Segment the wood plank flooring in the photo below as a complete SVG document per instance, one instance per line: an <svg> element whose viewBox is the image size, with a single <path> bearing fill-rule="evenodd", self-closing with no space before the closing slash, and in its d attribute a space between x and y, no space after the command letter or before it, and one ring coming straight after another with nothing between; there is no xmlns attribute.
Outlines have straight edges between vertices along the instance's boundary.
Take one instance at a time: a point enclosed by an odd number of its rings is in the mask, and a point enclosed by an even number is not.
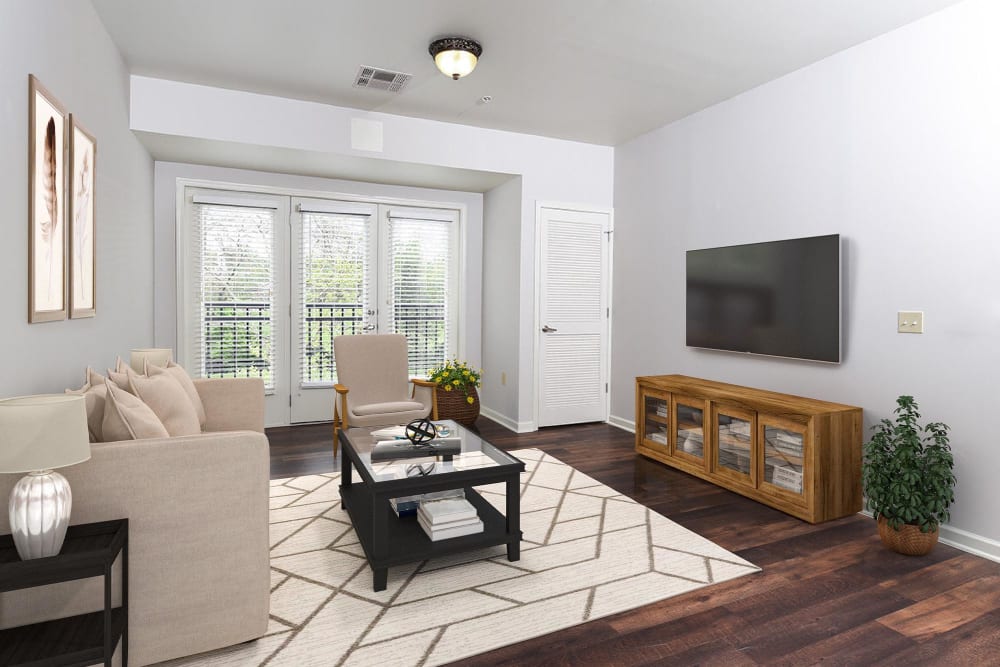
<svg viewBox="0 0 1000 667"><path fill-rule="evenodd" d="M574 627L462 661L464 665L619 665L885 665L1000 665L1000 564L939 544L928 557L906 557L882 548L874 521L859 515L814 526L635 454L633 435L605 424L547 428L531 434L516 434L482 417L476 427L485 438L502 449L539 448L763 568L763 572ZM334 470L330 424L270 429L272 479Z"/></svg>

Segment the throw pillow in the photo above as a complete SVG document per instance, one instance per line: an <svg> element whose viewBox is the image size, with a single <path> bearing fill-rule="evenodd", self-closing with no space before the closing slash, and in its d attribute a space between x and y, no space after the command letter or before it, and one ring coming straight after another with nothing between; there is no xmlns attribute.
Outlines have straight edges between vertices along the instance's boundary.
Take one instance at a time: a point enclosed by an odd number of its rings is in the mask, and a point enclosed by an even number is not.
<svg viewBox="0 0 1000 667"><path fill-rule="evenodd" d="M198 416L195 409L181 384L169 373L161 372L146 376L139 375L130 369L127 372L131 393L151 408L171 436L179 436L196 434L201 432Z"/></svg>
<svg viewBox="0 0 1000 667"><path fill-rule="evenodd" d="M203 430L207 420L205 409L203 403L191 377L183 367L171 361L164 367L159 367L147 363L145 367L147 375L152 376L159 373L167 373L180 383L194 408L198 417L199 426Z"/></svg>
<svg viewBox="0 0 1000 667"><path fill-rule="evenodd" d="M107 380L109 384L114 384L119 388L131 394L128 372L135 373L131 369L127 368L120 372L110 369L107 370Z"/></svg>
<svg viewBox="0 0 1000 667"><path fill-rule="evenodd" d="M93 368L88 367L87 369L86 380L85 384L88 384L93 387L94 386L101 385L105 384L107 379L92 369Z"/></svg>
<svg viewBox="0 0 1000 667"><path fill-rule="evenodd" d="M106 384L107 392L104 416L102 424L102 434L106 443L123 440L169 437L169 433L151 408L143 403L140 399L121 389L113 381Z"/></svg>
<svg viewBox="0 0 1000 667"><path fill-rule="evenodd" d="M66 389L64 393L84 396L87 415L89 438L92 443L102 441L102 426L106 397L106 385L102 383L98 384L92 384L88 382L79 389ZM88 375L92 371L88 370Z"/></svg>

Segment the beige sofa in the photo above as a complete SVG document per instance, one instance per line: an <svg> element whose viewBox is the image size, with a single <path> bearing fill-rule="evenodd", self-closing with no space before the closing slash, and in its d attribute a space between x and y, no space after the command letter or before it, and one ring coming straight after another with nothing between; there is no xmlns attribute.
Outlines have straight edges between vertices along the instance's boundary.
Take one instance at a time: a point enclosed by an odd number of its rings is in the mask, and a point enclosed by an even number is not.
<svg viewBox="0 0 1000 667"><path fill-rule="evenodd" d="M59 470L71 483L73 498L71 524L123 518L129 518L129 664L143 665L231 645L263 636L268 623L270 580L268 526L269 455L264 428L264 391L259 379L194 380L207 414L206 432L191 436L91 444L91 460ZM0 594L0 629L103 608L102 578ZM6 499L20 475L0 475L0 499ZM120 562L115 565L115 604L119 600ZM10 533L6 510L0 516L0 534Z"/></svg>

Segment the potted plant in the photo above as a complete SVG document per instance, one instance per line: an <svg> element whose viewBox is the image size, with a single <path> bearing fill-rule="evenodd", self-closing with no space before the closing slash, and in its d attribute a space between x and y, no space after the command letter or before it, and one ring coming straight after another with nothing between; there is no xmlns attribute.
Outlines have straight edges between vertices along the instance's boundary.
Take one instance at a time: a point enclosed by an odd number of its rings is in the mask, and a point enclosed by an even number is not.
<svg viewBox="0 0 1000 667"><path fill-rule="evenodd" d="M465 426L473 426L480 413L480 404L477 387L481 386L481 371L471 367L465 362L461 362L456 359L447 361L441 366L431 370L429 378L437 384L436 393L438 419L452 419Z"/></svg>
<svg viewBox="0 0 1000 667"><path fill-rule="evenodd" d="M862 474L867 507L876 516L883 544L894 551L910 555L923 555L930 552L937 542L940 524L949 519L949 508L954 499L953 457L950 450L947 424L935 422L920 426L918 408L913 396L898 397L895 422L885 419L873 426L874 435L864 446L864 457Z"/></svg>

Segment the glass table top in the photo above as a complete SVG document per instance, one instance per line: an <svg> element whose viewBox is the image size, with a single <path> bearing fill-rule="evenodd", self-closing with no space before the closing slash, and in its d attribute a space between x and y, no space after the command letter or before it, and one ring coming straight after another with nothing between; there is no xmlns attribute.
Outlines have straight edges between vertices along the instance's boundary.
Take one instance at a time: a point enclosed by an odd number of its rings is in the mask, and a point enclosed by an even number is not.
<svg viewBox="0 0 1000 667"><path fill-rule="evenodd" d="M474 433L450 420L439 420L434 422L438 429L438 438L424 445L414 445L402 433L403 427L377 428L373 429L357 427L346 429L345 434L352 448L371 477L376 482L412 478L428 478L454 472L499 467L509 465L520 465L520 461L493 446Z"/></svg>

